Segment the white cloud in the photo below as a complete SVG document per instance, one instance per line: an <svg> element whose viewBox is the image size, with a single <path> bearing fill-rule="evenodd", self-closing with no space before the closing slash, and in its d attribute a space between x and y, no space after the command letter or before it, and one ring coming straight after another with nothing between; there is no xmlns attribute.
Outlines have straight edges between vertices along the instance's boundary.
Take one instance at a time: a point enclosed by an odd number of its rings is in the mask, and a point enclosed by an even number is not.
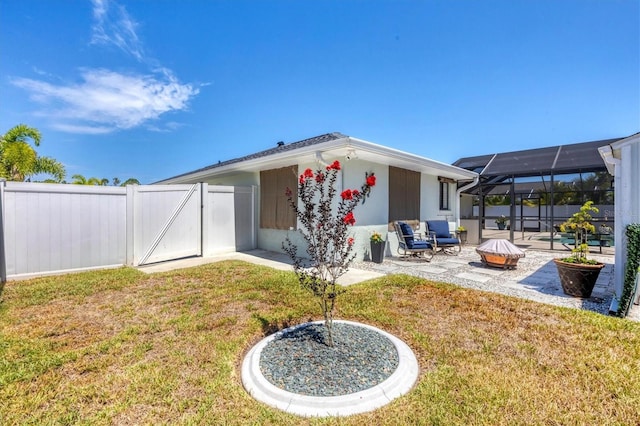
<svg viewBox="0 0 640 426"><path fill-rule="evenodd" d="M144 50L136 31L138 25L129 15L124 6L122 6L111 0L92 0L94 22L92 28L92 36L91 43L98 45L112 45L129 54L141 62L144 60Z"/></svg>
<svg viewBox="0 0 640 426"><path fill-rule="evenodd" d="M56 85L44 81L25 78L16 78L12 80L13 84L28 91L32 100L47 106L47 110L40 113L55 120L54 126L61 130L76 133L104 133L115 130L132 128L159 117L167 112L184 110L188 108L188 101L199 93L199 89L189 84L183 84L169 71L163 68L161 74L141 75L127 75L103 69L83 69L81 72L82 82L74 84Z"/></svg>
<svg viewBox="0 0 640 426"><path fill-rule="evenodd" d="M137 24L129 15L124 7L112 0L92 0L93 7L92 45L113 46L132 56L153 70L146 74L117 72L102 68L80 68L80 82L72 83L62 82L38 67L33 71L41 77L37 79L25 78L13 78L12 83L28 92L32 100L47 107L37 113L53 120L53 128L70 133L101 134L123 129L128 129L146 124L148 129L154 131L170 131L180 127L176 122L149 124L166 112L187 110L190 99L199 93L199 87L181 83L169 69L160 67L155 59L146 57L142 44L136 32Z"/></svg>

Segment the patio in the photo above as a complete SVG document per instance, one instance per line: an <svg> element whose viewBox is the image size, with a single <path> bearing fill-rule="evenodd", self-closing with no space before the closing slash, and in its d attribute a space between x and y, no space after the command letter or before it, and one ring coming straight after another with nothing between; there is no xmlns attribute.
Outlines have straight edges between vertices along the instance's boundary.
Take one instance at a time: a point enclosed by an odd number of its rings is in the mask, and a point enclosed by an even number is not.
<svg viewBox="0 0 640 426"><path fill-rule="evenodd" d="M588 310L607 315L613 293L613 257L609 255L597 255L592 253L590 257L606 263L599 277L591 297L587 300L564 295L553 259L567 255L567 251L547 251L524 248L526 255L518 261L517 268L512 270L489 267L482 264L480 257L475 250L476 246L466 245L458 256L436 255L431 262L417 261L406 261L388 256L381 265L371 262L363 262L353 265L356 268L388 274L409 274L431 280L455 284L464 287L493 292L554 305Z"/></svg>

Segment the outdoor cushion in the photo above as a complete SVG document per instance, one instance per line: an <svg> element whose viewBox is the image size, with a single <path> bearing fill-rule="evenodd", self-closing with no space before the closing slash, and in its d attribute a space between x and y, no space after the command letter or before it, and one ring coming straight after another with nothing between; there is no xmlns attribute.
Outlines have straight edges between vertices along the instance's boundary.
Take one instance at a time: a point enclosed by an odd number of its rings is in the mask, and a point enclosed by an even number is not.
<svg viewBox="0 0 640 426"><path fill-rule="evenodd" d="M458 238L448 237L444 238L440 238L436 237L437 244L440 245L455 245L460 244L460 242Z"/></svg>
<svg viewBox="0 0 640 426"><path fill-rule="evenodd" d="M435 238L441 239L442 238L451 238L451 233L449 229L449 225L447 221L441 220L434 220L432 221L426 221L427 227L429 233L435 232ZM456 239L456 243L458 242Z"/></svg>
<svg viewBox="0 0 640 426"><path fill-rule="evenodd" d="M413 240L412 238L412 242L407 244L408 248L411 249L432 249L432 245L429 242L420 240Z"/></svg>
<svg viewBox="0 0 640 426"><path fill-rule="evenodd" d="M412 247L414 240L414 234L412 229L407 223L403 222L398 222L398 224L401 230L404 237L405 242L409 248L413 248Z"/></svg>

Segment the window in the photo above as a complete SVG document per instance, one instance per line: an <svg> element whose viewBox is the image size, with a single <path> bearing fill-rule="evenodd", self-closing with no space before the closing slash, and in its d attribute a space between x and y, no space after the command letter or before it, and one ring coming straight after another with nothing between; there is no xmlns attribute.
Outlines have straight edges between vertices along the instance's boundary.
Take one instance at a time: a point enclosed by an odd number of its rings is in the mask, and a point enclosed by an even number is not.
<svg viewBox="0 0 640 426"><path fill-rule="evenodd" d="M452 181L451 179L439 177L440 188L439 205L439 210L450 210L450 184Z"/></svg>
<svg viewBox="0 0 640 426"><path fill-rule="evenodd" d="M420 172L416 172L400 168L389 166L389 221L420 219Z"/></svg>
<svg viewBox="0 0 640 426"><path fill-rule="evenodd" d="M297 166L290 166L282 168L260 171L260 227L263 228L288 230L297 226L295 213L289 204L285 193L287 188L290 188L293 193L294 199L297 200L297 191L298 179Z"/></svg>

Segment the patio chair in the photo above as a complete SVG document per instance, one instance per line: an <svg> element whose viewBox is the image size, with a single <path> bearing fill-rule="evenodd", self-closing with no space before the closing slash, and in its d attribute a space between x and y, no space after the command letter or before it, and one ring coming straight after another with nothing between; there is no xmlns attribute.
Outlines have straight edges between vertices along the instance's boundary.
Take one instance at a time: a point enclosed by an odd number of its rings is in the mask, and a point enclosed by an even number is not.
<svg viewBox="0 0 640 426"><path fill-rule="evenodd" d="M397 250L400 257L405 260L411 258L424 259L430 262L434 254L433 247L431 243L422 239L420 233L414 233L413 229L407 223L399 221L395 221L394 224L395 231L398 239L398 248Z"/></svg>
<svg viewBox="0 0 640 426"><path fill-rule="evenodd" d="M448 222L445 220L429 220L424 223L426 223L427 239L432 244L435 253L440 252L451 255L458 255L461 251L461 244L459 239L455 237L455 234L450 231Z"/></svg>

